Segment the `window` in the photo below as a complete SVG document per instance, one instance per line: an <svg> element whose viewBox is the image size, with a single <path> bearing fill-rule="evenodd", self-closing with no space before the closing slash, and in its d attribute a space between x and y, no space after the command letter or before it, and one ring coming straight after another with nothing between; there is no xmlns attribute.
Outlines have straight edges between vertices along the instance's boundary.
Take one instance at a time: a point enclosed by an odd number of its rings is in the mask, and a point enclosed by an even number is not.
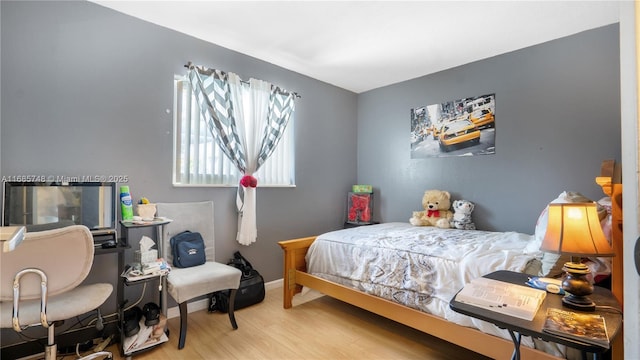
<svg viewBox="0 0 640 360"><path fill-rule="evenodd" d="M174 151L173 184L180 186L238 186L241 175L235 166L220 149L210 132L206 123L202 118L199 108L188 81L185 77L179 76L174 79ZM294 121L292 117L289 122L281 140L272 154L254 176L259 180L259 186L294 186L293 125ZM243 98L245 104L249 102Z"/></svg>

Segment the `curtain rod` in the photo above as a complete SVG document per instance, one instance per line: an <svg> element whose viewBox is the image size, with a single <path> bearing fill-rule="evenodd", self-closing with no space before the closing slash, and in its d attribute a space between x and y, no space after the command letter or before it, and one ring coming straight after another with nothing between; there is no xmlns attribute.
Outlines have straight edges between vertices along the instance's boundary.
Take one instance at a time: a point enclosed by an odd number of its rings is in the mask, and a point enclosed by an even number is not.
<svg viewBox="0 0 640 360"><path fill-rule="evenodd" d="M193 67L198 67L195 65L193 65L193 63L189 61L188 63L184 65L185 68L190 69ZM300 96L297 92L288 92L291 93L297 98L301 98L301 94ZM241 82L245 84L249 84L249 82L247 81L241 80Z"/></svg>

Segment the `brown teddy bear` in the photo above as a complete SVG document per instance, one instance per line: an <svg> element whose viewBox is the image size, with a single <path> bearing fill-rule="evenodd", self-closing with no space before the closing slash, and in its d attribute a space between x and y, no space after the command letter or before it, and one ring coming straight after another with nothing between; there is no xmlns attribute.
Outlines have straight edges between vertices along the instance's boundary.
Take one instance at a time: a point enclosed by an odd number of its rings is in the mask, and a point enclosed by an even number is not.
<svg viewBox="0 0 640 360"><path fill-rule="evenodd" d="M412 216L409 221L413 226L433 226L441 228L450 228L450 222L453 217L453 212L449 211L451 204L450 193L446 191L436 190L426 190L421 201L425 211L414 211Z"/></svg>

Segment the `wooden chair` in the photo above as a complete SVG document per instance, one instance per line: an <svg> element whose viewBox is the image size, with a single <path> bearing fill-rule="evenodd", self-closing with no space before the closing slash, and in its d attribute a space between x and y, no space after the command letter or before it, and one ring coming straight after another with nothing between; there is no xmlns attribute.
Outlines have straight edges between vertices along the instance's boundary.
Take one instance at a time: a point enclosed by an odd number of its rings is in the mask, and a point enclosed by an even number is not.
<svg viewBox="0 0 640 360"><path fill-rule="evenodd" d="M167 278L167 291L179 305L180 317L180 335L178 348L181 349L185 346L187 325L187 303L191 300L217 291L230 289L230 301L228 313L233 329L238 328L235 318L233 308L236 292L240 283L241 271L234 267L224 264L215 261L214 240L214 208L212 201L204 202L174 203L157 203L157 215L173 220L169 224L165 225L163 237L164 241L162 253L168 263L172 265L173 261L170 245L170 240L172 236L187 230L201 233L205 243L206 262L202 265L186 268L179 268L173 267Z"/></svg>

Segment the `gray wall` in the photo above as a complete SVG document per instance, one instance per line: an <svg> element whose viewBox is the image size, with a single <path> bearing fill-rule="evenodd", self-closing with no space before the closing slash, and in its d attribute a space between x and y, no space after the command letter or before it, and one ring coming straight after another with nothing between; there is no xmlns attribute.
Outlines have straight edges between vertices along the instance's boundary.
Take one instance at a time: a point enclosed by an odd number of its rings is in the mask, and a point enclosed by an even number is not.
<svg viewBox="0 0 640 360"><path fill-rule="evenodd" d="M1 163L0 172L3 177L22 175L126 175L133 196L136 200L143 195L157 202L214 200L215 206L216 258L225 262L239 249L264 276L267 281L282 278L282 254L276 241L311 235L341 227L346 204L345 194L356 180L356 94L247 56L116 12L89 2L2 2L1 7ZM258 188L257 226L259 240L248 248L235 242L237 222L235 206L235 188L178 188L171 185L173 101L173 74L184 74L187 61L236 73L245 79L252 77L266 80L301 94L295 116L296 188ZM117 273L115 256L101 256L96 259L94 279L114 279ZM134 233L136 240L142 235Z"/></svg>
<svg viewBox="0 0 640 360"><path fill-rule="evenodd" d="M450 190L454 199L465 199L475 202L474 220L481 229L533 233L537 217L546 204L564 190L578 191L596 200L604 196L594 179L599 172L601 160L621 158L619 29L617 24L588 31L575 35L360 94L358 98L358 182L373 184L377 192L375 215L382 221L408 221L413 210L421 209L422 193L427 189ZM470 157L410 159L410 108L492 93L496 95L496 154Z"/></svg>
<svg viewBox="0 0 640 360"><path fill-rule="evenodd" d="M215 204L216 248L218 260L224 261L239 249L271 281L282 277L282 258L277 240L313 235L342 226L346 193L354 183L370 183L376 188L375 221L408 221L412 210L419 209L422 192L432 187L451 191L455 198L465 198L477 203L474 219L481 228L492 230L514 230L531 233L540 210L562 190L576 190L594 198L603 196L593 181L602 159L620 157L619 51L617 26L610 26L357 95L273 65L113 11L88 2L1 2L1 74L0 175L127 175L134 199L144 195L157 202L213 200ZM173 75L184 73L187 61L266 80L301 94L296 110L296 188L258 188L258 242L246 248L236 243L235 188L176 188L171 185ZM409 159L409 108L489 93L496 93L496 155L467 158ZM114 255L97 257L91 280L110 281L117 273ZM3 346L8 338L3 330Z"/></svg>

